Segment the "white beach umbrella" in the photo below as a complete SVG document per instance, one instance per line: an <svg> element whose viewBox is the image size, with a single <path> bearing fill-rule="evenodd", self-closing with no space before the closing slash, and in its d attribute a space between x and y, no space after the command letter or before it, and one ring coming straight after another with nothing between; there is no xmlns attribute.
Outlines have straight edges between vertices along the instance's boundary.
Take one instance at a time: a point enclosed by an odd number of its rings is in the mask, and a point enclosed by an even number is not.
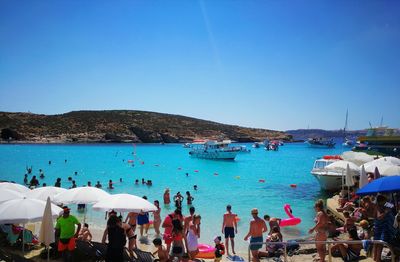
<svg viewBox="0 0 400 262"><path fill-rule="evenodd" d="M346 179L345 183L347 187L350 187L354 185L353 172L351 172L349 164L347 164L347 166L345 174L345 179Z"/></svg>
<svg viewBox="0 0 400 262"><path fill-rule="evenodd" d="M73 188L59 194L54 197L53 202L61 204L61 203L66 204L93 204L109 196L109 194L103 190L95 187L76 187L78 188Z"/></svg>
<svg viewBox="0 0 400 262"><path fill-rule="evenodd" d="M364 165L361 166L360 177L359 184L359 188L361 188L367 184L368 184L368 178L366 174L366 172L364 166Z"/></svg>
<svg viewBox="0 0 400 262"><path fill-rule="evenodd" d="M150 202L140 197L134 195L128 194L114 194L93 205L93 209L99 211L103 211L114 210L118 212L149 212L157 210L156 206Z"/></svg>
<svg viewBox="0 0 400 262"><path fill-rule="evenodd" d="M388 156L390 157L383 157L375 160L372 162L379 163L385 163L395 165L400 165L400 160L399 158Z"/></svg>
<svg viewBox="0 0 400 262"><path fill-rule="evenodd" d="M46 201L49 196L51 200L57 195L60 193L65 192L68 190L63 188L58 187L48 186L49 187L44 187L36 188L32 190L26 194L27 197L41 200Z"/></svg>
<svg viewBox="0 0 400 262"><path fill-rule="evenodd" d="M21 199L15 199L4 202L0 204L0 224L13 223L11 224L18 223L22 224L25 228L25 224L29 222L37 222L42 220L44 211L45 210L46 202L41 200L26 198ZM62 209L55 205L51 203L51 213L52 217L58 217L62 210ZM22 245L22 249L24 252L24 245Z"/></svg>
<svg viewBox="0 0 400 262"><path fill-rule="evenodd" d="M4 202L0 204L0 223L4 224L7 223L20 223L37 222L42 220L43 214L45 208L46 202L41 200L26 198L20 199L15 199ZM63 209L53 204L51 205L52 213L52 217L57 217Z"/></svg>
<svg viewBox="0 0 400 262"><path fill-rule="evenodd" d="M389 166L380 170L381 175L384 176L400 176L400 166L396 165L392 165L394 166Z"/></svg>
<svg viewBox="0 0 400 262"><path fill-rule="evenodd" d="M55 241L54 230L54 224L51 209L51 204L50 197L48 197L46 201L46 205L44 211L40 230L39 237L39 242L43 243L48 249L48 254L47 259L49 262L49 254L50 248L49 250L49 245Z"/></svg>
<svg viewBox="0 0 400 262"><path fill-rule="evenodd" d="M363 152L358 152L349 151L345 152L341 155L343 159L344 160L355 163L355 164L359 166L368 162L370 162L374 160L374 157Z"/></svg>
<svg viewBox="0 0 400 262"><path fill-rule="evenodd" d="M26 192L30 191L30 189L22 185L16 183L4 182L0 182L0 189L4 189L2 188L8 189L22 193L26 193Z"/></svg>
<svg viewBox="0 0 400 262"><path fill-rule="evenodd" d="M375 172L375 169L377 168L380 170L378 171L384 170L394 165L388 162L377 162L373 161L368 163L367 163L364 165L366 172L371 172L371 173Z"/></svg>
<svg viewBox="0 0 400 262"><path fill-rule="evenodd" d="M12 190L4 188L3 188L1 189L0 190L0 203L1 203L14 199L21 199L25 197L25 195L19 192Z"/></svg>
<svg viewBox="0 0 400 262"><path fill-rule="evenodd" d="M351 162L343 160L338 160L340 161L336 161L331 164L330 164L325 167L327 170L340 171L346 171L347 169L347 167L350 171L348 172L355 174L359 174L360 170L360 168L355 164Z"/></svg>

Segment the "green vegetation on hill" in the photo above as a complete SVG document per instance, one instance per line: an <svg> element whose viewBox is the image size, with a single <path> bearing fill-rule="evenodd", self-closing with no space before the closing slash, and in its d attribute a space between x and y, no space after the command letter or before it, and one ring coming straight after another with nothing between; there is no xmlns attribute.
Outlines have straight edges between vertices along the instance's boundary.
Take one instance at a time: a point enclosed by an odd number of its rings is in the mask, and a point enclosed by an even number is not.
<svg viewBox="0 0 400 262"><path fill-rule="evenodd" d="M109 110L105 111L75 111L58 115L43 115L28 113L16 113L0 112L0 127L2 139L42 143L55 142L137 142L150 143L163 142L167 143L182 142L190 142L196 139L213 139L222 138L242 142L260 141L266 138L275 139L290 140L291 136L279 131L251 128L229 125L177 115L142 111L120 110Z"/></svg>

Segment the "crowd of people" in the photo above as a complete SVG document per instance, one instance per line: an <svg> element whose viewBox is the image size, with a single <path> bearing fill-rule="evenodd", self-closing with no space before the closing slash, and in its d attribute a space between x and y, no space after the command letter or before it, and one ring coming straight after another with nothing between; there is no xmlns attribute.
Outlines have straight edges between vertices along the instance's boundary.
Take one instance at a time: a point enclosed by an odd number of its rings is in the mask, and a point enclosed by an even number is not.
<svg viewBox="0 0 400 262"><path fill-rule="evenodd" d="M400 212L397 212L399 205L392 196L381 194L374 196L365 196L361 198L354 193L358 187L357 182L354 187L340 192L337 211L343 213L344 221L343 227L337 227L333 216L326 213L323 200L318 200L314 206L316 214L314 226L308 230L310 234L315 233L315 241L322 241L316 244L317 261L324 261L327 254L326 244L322 243L330 238L334 240L339 240L338 236L342 233L347 233L347 240L381 240L396 247L400 245ZM174 259L181 261L188 261L196 257L199 252L198 243L201 233L201 216L196 214L193 206L194 198L188 190L184 196L178 191L171 199L170 190L166 188L163 195L164 206L173 203L176 209L162 220L160 204L158 200L153 201L157 209L153 214L153 225L156 235L153 243L157 250L160 261L168 261ZM110 212L103 238L104 243L108 241L109 254L113 254L108 261L119 261L121 251L127 243L129 253L133 256L133 250L137 248L137 239L136 232L137 226L141 241L146 237L150 224L149 212L136 213L130 211L125 218L120 217L114 212ZM277 244L268 244L266 249L260 250L263 242L284 242L279 226L281 219L265 215L262 220L258 215L258 210L255 208L250 211L253 218L250 223L248 233L244 236L245 241L249 240L253 261L258 261L262 257L273 256L281 246ZM67 254L75 244L72 239L77 238L86 241L92 241L92 236L87 223L82 228L77 219L69 214L69 208L64 207L64 215L57 221L56 233L59 237L58 250ZM238 216L232 212L232 208L229 204L224 215L221 231L225 240L223 244L221 236L215 236L215 261L219 261L223 255L235 255L235 236L238 232L237 227ZM359 242L350 244L340 243L333 245L331 250L332 254L340 256L347 262L358 258L363 247ZM373 244L368 250L375 261L380 262L383 246L382 244ZM39 187L39 181L34 174L28 183L28 174L32 174L32 167L27 168L27 173L24 177L24 183L32 187ZM186 197L186 204L190 207L188 216L182 215L182 206ZM153 181L142 178L141 184L151 186ZM114 189L114 182L109 180L107 189ZM57 178L54 186L61 187L61 178ZM71 189L77 186L75 181L70 177L68 179L72 184ZM374 174L369 173L367 178L370 183L374 178ZM44 179L44 171L39 169L39 177ZM102 184L98 180L94 187L102 188ZM75 233L75 225L78 225L78 229ZM134 184L139 185L138 178ZM91 186L90 180L86 186ZM196 184L193 190L197 190ZM263 234L267 235L265 240ZM75 176L79 174L75 172Z"/></svg>
<svg viewBox="0 0 400 262"><path fill-rule="evenodd" d="M343 214L344 220L344 224L341 228L336 226L334 218L325 212L323 200L318 200L314 206L316 211L315 226L310 229L309 233L315 232L315 241L325 241L330 237L334 240L338 240L338 235L342 233L347 233L347 239L341 240L381 240L387 243L398 252L400 245L400 211L398 211L399 203L396 203L396 197L392 195L379 194L375 196L371 195L360 197L354 191L358 187L357 182L354 187L341 190L339 199L337 211ZM360 243L354 244L346 244L340 243L333 246L332 251L335 255L340 256L346 261L351 261L358 258L363 247ZM373 257L374 261L381 262L383 244L367 245L363 248ZM326 245L320 243L316 245L318 256L318 261L325 261L326 252ZM373 181L373 173L368 174L369 182Z"/></svg>

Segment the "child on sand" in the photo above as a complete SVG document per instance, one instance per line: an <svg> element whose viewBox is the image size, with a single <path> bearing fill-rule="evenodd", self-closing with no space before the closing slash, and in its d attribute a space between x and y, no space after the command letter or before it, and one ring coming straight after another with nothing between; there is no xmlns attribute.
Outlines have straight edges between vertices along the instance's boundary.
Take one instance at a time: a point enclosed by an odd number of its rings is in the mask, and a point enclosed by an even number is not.
<svg viewBox="0 0 400 262"><path fill-rule="evenodd" d="M157 249L157 251L153 253L153 255L157 254L158 257L160 262L165 262L169 261L169 256L167 250L163 247L162 242L163 241L159 238L157 238L153 240L154 247L155 246Z"/></svg>
<svg viewBox="0 0 400 262"><path fill-rule="evenodd" d="M223 244L221 242L221 236L218 236L214 238L215 246L215 257L214 262L218 262L222 260L222 256L225 252L225 248Z"/></svg>

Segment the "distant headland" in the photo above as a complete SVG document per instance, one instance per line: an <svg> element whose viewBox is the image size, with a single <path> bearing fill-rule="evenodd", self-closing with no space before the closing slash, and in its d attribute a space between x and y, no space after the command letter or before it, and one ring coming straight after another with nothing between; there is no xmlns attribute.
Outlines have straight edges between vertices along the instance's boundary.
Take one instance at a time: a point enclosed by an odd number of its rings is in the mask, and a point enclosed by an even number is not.
<svg viewBox="0 0 400 262"><path fill-rule="evenodd" d="M68 113L55 115L48 115L28 113L22 113L0 112L0 127L2 143L6 142L23 143L117 143L176 143L191 142L196 139L229 139L239 142L248 142L261 141L267 138L288 141L292 141L292 136L284 132L257 128L249 128L203 120L184 116L152 112L131 110L106 110L104 111L73 111Z"/></svg>

